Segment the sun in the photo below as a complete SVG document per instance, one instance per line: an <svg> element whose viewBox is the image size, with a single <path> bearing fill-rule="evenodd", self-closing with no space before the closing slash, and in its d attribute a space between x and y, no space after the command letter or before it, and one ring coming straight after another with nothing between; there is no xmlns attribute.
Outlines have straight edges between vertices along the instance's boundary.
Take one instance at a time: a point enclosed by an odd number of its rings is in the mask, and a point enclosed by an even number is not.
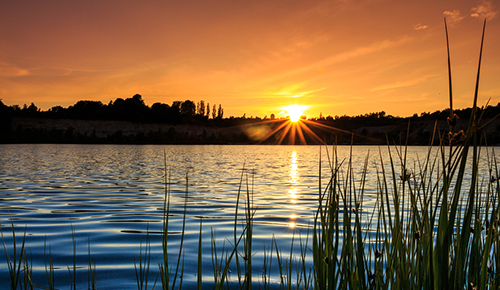
<svg viewBox="0 0 500 290"><path fill-rule="evenodd" d="M281 107L280 118L275 118L274 113L270 119L266 118L259 122L253 122L242 125L249 138L259 144L263 143L268 144L282 144L286 143L292 145L306 145L311 142L314 144L326 144L325 139L330 137L334 131L345 133L349 135L353 133L323 124L314 120L307 120L304 113L311 106L293 104L285 107Z"/></svg>
<svg viewBox="0 0 500 290"><path fill-rule="evenodd" d="M299 121L304 112L307 108L307 106L297 105L289 105L291 106L283 107L283 111L284 110L287 112L291 122L295 122Z"/></svg>

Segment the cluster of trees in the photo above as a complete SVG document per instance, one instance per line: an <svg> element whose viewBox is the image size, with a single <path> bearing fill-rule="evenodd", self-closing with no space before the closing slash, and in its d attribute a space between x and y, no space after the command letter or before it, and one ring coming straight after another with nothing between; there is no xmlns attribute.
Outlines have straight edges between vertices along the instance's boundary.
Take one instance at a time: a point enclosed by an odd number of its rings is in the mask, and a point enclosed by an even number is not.
<svg viewBox="0 0 500 290"><path fill-rule="evenodd" d="M332 125L348 130L366 126L381 126L395 124L400 123L408 118L396 117L391 115L387 115L385 111L375 112L357 115L355 116L342 115L342 116L335 115L335 116L328 115L327 117L322 116L322 114L317 118L311 118L310 120L325 124Z"/></svg>
<svg viewBox="0 0 500 290"><path fill-rule="evenodd" d="M66 119L97 120L118 120L149 123L167 123L171 124L190 123L205 121L210 119L217 120L223 119L224 110L219 103L218 108L215 104L211 107L202 100L195 104L194 102L189 100L183 101L175 101L170 105L162 103L155 103L150 107L145 104L141 95L137 94L132 97L126 99L118 98L114 101L110 101L107 105L99 101L79 101L75 104L66 108L59 106L55 106L46 111L40 110L33 102L28 106L25 104L22 108L17 105L11 106L6 106L0 101L0 109L5 116L14 117L22 117L43 118Z"/></svg>

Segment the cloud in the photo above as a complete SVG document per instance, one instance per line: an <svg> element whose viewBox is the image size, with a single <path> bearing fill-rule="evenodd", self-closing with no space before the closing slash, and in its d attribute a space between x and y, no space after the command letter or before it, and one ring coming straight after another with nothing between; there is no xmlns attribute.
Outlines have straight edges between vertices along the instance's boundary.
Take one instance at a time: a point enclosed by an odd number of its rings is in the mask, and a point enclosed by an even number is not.
<svg viewBox="0 0 500 290"><path fill-rule="evenodd" d="M481 1L479 5L477 7L473 7L471 10L471 17L485 18L490 20L496 17L497 12L493 10L493 6L492 6L491 2L485 1Z"/></svg>
<svg viewBox="0 0 500 290"><path fill-rule="evenodd" d="M3 77L21 76L25 76L30 74L30 72L28 70L20 68L19 67L14 65L1 62L0 63L0 76Z"/></svg>
<svg viewBox="0 0 500 290"><path fill-rule="evenodd" d="M295 75L299 75L304 73L313 71L316 72L321 72L318 68L324 69L322 71L327 71L329 66L354 59L363 56L400 46L411 42L414 38L405 35L396 40L387 39L369 44L365 46L360 46L343 52L323 59L308 65L300 66L295 69L289 70L283 73L275 74L263 79L259 83L260 86L278 81L283 80Z"/></svg>
<svg viewBox="0 0 500 290"><path fill-rule="evenodd" d="M327 88L322 88L306 91L297 91L297 89L301 86L297 85L295 86L290 86L285 88L281 91L276 93L270 93L270 95L287 98L291 97L296 98L311 96L315 93L325 90Z"/></svg>
<svg viewBox="0 0 500 290"><path fill-rule="evenodd" d="M458 23L464 19L465 17L466 16L461 16L459 10L455 10L451 12L450 11L446 11L442 14L446 17L447 21L448 24L453 25Z"/></svg>
<svg viewBox="0 0 500 290"><path fill-rule="evenodd" d="M373 88L369 90L370 92L386 90L390 89L394 89L412 86L419 84L424 82L430 78L437 76L435 75L428 75L421 77L404 81L399 81L392 83L383 85Z"/></svg>
<svg viewBox="0 0 500 290"><path fill-rule="evenodd" d="M419 23L415 25L413 25L413 29L418 30L423 30L429 27L426 25L424 25L420 23Z"/></svg>
<svg viewBox="0 0 500 290"><path fill-rule="evenodd" d="M371 45L359 47L355 49L341 53L326 59L319 64L323 66L330 65L340 62L345 61L361 56L381 51L387 49L402 45L410 41L412 39L406 35L397 40L393 41L388 39L370 44Z"/></svg>

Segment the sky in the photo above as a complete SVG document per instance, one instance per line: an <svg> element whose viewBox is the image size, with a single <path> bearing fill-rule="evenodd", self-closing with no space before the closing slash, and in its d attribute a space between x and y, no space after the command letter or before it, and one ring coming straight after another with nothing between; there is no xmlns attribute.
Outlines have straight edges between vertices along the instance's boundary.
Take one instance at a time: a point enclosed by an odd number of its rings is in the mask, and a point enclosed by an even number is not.
<svg viewBox="0 0 500 290"><path fill-rule="evenodd" d="M444 21L447 17L451 54L454 108L472 107L483 23L487 18L478 101L479 106L500 103L500 1L454 0L437 1L433 0L407 1L386 0L280 1L269 0L238 1L201 0L165 1L92 0L80 1L52 1L0 0L0 98L5 105L20 105L33 103L43 110L59 105L67 107L81 100L108 101L140 94L147 105L188 100L223 105L224 117L280 115L284 107L292 105L307 106L305 113L307 117L354 115L383 111L391 115L404 117L449 108L446 41Z"/></svg>

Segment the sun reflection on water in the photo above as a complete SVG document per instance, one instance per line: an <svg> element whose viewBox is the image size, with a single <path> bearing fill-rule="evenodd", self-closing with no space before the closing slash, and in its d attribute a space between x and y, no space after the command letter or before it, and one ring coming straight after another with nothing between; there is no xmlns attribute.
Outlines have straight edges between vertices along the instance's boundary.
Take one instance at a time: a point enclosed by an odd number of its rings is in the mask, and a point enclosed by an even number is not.
<svg viewBox="0 0 500 290"><path fill-rule="evenodd" d="M289 169L290 167L289 180L290 188L288 192L290 199L290 204L291 202L290 208L292 209L296 206L299 196L300 189L298 188L299 180L298 160L297 151L293 150L290 159L290 164ZM290 217L289 228L295 228L296 224L295 220L297 217L295 213L292 213Z"/></svg>

